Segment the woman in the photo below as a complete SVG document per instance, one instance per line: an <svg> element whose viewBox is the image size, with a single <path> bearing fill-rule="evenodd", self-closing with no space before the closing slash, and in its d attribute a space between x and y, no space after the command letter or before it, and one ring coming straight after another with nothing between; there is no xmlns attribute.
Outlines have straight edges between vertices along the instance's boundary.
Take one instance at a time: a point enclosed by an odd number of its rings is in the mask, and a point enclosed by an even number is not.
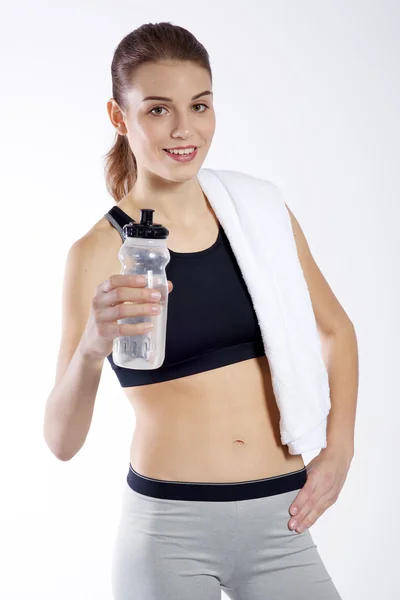
<svg viewBox="0 0 400 600"><path fill-rule="evenodd" d="M291 528L289 509L308 479L302 455L290 455L279 439L279 415L272 388L271 375L250 297L227 238L196 177L209 149L215 130L211 71L206 50L187 30L169 23L146 24L125 37L116 49L112 65L113 98L108 102L109 117L116 130L116 143L107 156L107 186L117 205L71 248L68 256L63 295L64 332L57 367L56 383L46 408L45 434L48 445L61 460L70 460L84 443L89 429L102 367L107 356L135 412L136 426L131 445L129 472L115 545L112 573L113 595L117 600L217 600L222 588L231 600L300 599L339 599L338 593L320 557L308 529ZM112 361L112 340L118 335L135 335L145 333L141 325L117 325L118 318L159 313L160 298L150 296L151 290L136 278L119 275L121 266L118 257L124 223L140 220L141 208L154 208L154 221L167 227L171 260L167 268L169 294L179 281L169 298L166 361L159 370L142 371L117 368ZM196 290L190 295L190 275L196 273ZM209 322L228 324L216 333ZM345 312L336 301L336 314Z"/></svg>

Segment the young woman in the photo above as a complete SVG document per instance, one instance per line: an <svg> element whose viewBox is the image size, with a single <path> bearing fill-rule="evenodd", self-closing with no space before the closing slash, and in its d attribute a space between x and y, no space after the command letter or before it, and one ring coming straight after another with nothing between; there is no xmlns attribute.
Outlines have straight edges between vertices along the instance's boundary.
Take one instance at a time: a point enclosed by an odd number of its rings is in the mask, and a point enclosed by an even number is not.
<svg viewBox="0 0 400 600"><path fill-rule="evenodd" d="M207 52L189 31L169 23L145 24L125 37L116 48L112 64L113 97L108 103L108 113L116 132L116 143L107 156L107 186L117 204L69 250L63 294L63 329L55 385L46 407L45 438L51 450L62 460L70 460L82 447L89 429L104 358L109 360L135 413L136 425L131 446L129 472L115 544L112 572L113 595L118 600L218 600L222 589L232 600L263 600L273 598L304 600L332 600L340 598L307 528L291 527L290 508L308 479L302 456L290 454L279 438L279 411L275 402L270 371L252 302L228 239L196 177L210 148L215 129L211 70ZM167 267L169 297L166 359L160 369L145 371L123 369L112 364L112 341L116 336L144 334L143 325L118 325L118 318L158 314L160 301L138 278L119 275L121 266L117 255L123 239L123 224L140 220L141 208L154 208L154 223L161 223L170 231L167 243L172 258ZM323 279L332 312L319 325L322 330L346 315ZM290 212L294 228L299 226Z"/></svg>

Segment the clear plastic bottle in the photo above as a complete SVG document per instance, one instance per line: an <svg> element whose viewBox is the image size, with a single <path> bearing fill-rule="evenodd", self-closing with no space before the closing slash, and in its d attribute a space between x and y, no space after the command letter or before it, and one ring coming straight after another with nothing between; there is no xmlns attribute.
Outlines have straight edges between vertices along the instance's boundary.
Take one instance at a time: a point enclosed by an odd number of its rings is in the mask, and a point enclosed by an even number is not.
<svg viewBox="0 0 400 600"><path fill-rule="evenodd" d="M123 227L124 241L118 253L118 257L122 265L121 274L144 275L147 280L147 287L157 289L161 294L160 304L161 312L154 316L146 315L119 319L118 323L136 324L142 322L152 322L154 326L150 331L140 335L132 336L122 336L114 338L112 356L115 364L125 368L145 370L158 368L163 364L165 357L165 350L168 303L168 284L165 269L170 260L170 254L165 242L170 232L160 224L153 224L153 209L141 209L141 223L131 222Z"/></svg>

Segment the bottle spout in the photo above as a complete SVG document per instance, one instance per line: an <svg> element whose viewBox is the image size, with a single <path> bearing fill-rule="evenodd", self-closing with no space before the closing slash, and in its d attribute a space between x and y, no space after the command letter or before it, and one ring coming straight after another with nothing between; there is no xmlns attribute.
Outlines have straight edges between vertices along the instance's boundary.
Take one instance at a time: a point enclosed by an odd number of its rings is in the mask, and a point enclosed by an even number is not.
<svg viewBox="0 0 400 600"><path fill-rule="evenodd" d="M141 209L141 217L140 224L150 226L148 225L153 225L153 217L154 209Z"/></svg>

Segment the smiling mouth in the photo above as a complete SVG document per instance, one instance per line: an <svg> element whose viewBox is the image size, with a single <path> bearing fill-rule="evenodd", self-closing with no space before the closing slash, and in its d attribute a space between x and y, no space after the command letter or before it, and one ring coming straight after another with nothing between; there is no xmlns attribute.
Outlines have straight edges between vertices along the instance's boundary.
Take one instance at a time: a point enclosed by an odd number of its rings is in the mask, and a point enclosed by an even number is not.
<svg viewBox="0 0 400 600"><path fill-rule="evenodd" d="M185 155L190 154L197 150L199 148L195 146L193 146L189 148L193 148L192 152L187 152L188 149L182 149L181 150L183 150L182 155ZM177 148L178 152L174 152L172 151L176 149L169 149L165 148L163 150L169 153L174 154L178 154L179 156L179 152L180 149L178 149Z"/></svg>

